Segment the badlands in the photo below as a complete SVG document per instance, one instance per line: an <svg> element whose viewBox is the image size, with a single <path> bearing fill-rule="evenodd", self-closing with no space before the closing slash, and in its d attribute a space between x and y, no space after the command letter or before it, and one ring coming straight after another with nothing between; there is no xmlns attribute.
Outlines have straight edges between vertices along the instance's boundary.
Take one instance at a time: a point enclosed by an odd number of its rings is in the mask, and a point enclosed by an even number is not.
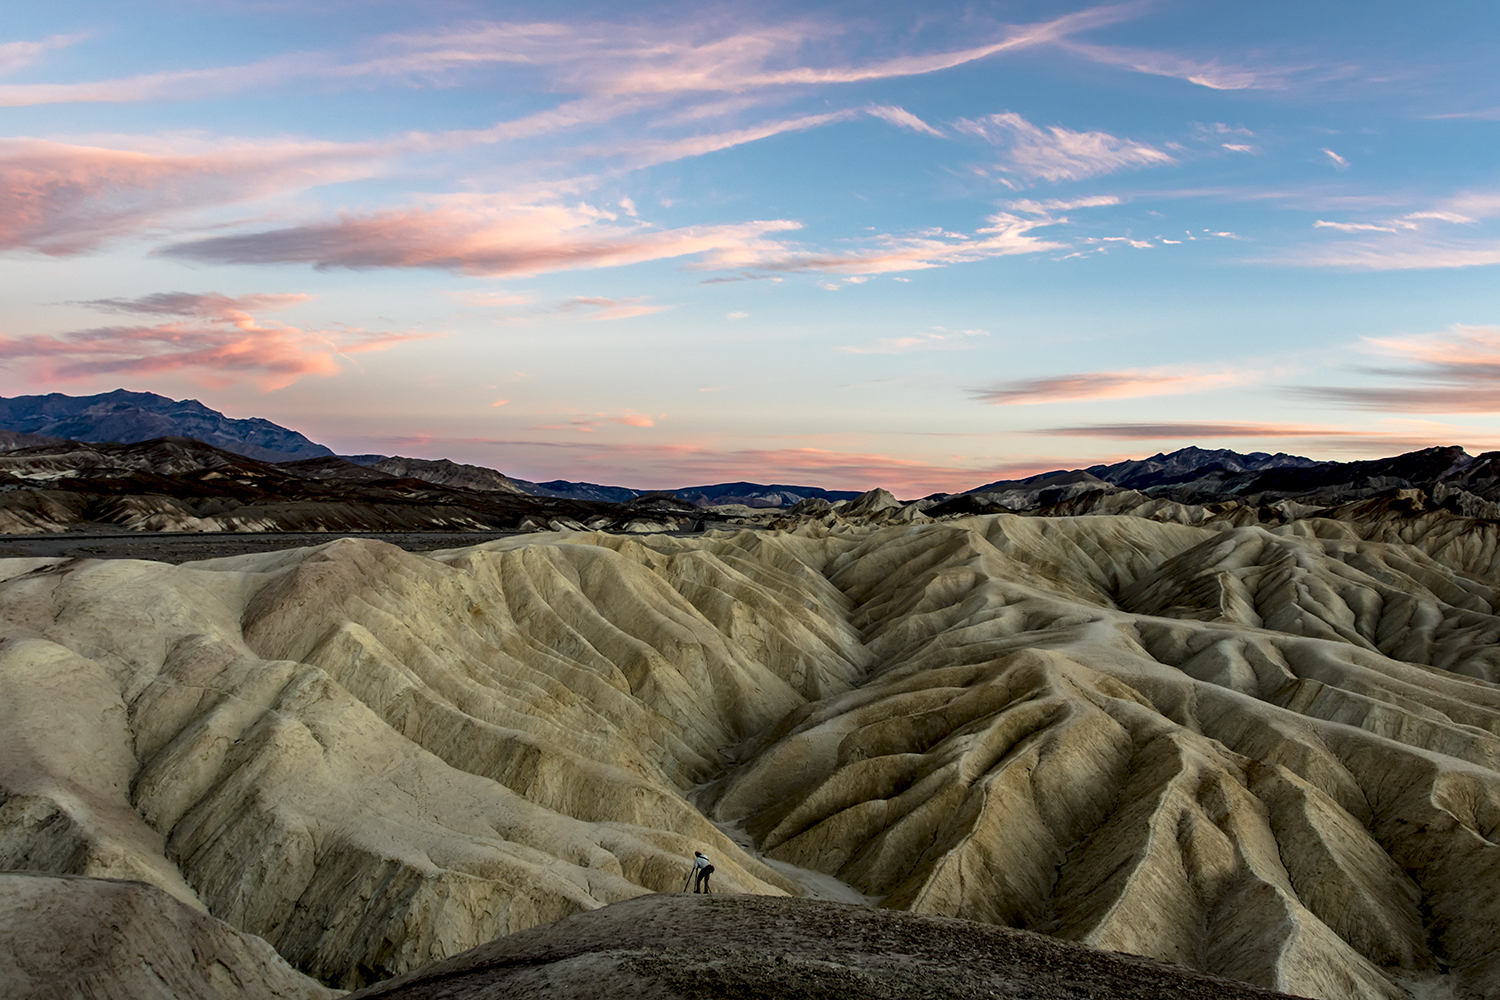
<svg viewBox="0 0 1500 1000"><path fill-rule="evenodd" d="M784 515L773 527L682 535L547 531L421 554L368 538L183 563L34 557L0 560L0 993L21 996L324 997L377 984L465 953L551 922L638 912L642 926L689 905L743 909L744 921L809 895L867 905L872 922L958 918L1129 954L1262 988L1332 1000L1500 996L1500 523L1385 502L1310 517L1284 506L1275 518L1118 497L1111 513L931 517L875 495L841 510ZM680 893L695 848L716 864L713 904L653 893ZM930 940L932 922L890 933Z"/></svg>

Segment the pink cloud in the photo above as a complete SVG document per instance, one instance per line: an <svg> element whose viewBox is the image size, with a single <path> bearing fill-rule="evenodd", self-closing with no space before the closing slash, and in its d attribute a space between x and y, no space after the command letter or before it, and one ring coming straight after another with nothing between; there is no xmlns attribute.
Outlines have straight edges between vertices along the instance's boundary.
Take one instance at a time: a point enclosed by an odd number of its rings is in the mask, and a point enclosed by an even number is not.
<svg viewBox="0 0 1500 1000"><path fill-rule="evenodd" d="M584 296L566 300L557 307L557 312L570 313L581 313L581 318L592 321L600 321L621 319L657 313L672 308L671 306L649 304L648 297L638 297L616 300L603 297L590 297Z"/></svg>
<svg viewBox="0 0 1500 1000"><path fill-rule="evenodd" d="M160 72L110 80L60 84L46 83L0 85L0 108L65 103L110 103L194 99L280 84L287 79L305 75L316 70L323 62L318 56L295 54L239 66Z"/></svg>
<svg viewBox="0 0 1500 1000"><path fill-rule="evenodd" d="M107 374L156 374L182 371L204 386L225 386L244 379L267 391L284 387L307 375L331 376L340 372L338 358L354 353L382 350L399 343L428 336L423 334L379 333L355 329L335 331L307 330L281 323L259 321L255 314L285 308L310 299L304 295L254 295L234 297L217 294L161 293L137 299L105 299L83 304L109 312L175 318L147 325L113 326L81 330L56 336L0 337L0 359L27 365L36 383L80 381Z"/></svg>
<svg viewBox="0 0 1500 1000"><path fill-rule="evenodd" d="M1368 223L1347 223L1322 220L1315 220L1313 228L1330 228L1345 232L1354 232L1367 231L1393 233L1399 232L1394 227Z"/></svg>
<svg viewBox="0 0 1500 1000"><path fill-rule="evenodd" d="M1085 373L1006 381L971 390L973 398L992 405L1025 405L1056 402L1127 398L1194 393L1250 382L1256 377L1253 373L1232 371L1193 373L1156 370Z"/></svg>
<svg viewBox="0 0 1500 1000"><path fill-rule="evenodd" d="M799 223L776 220L669 230L606 225L597 211L559 206L510 206L494 209L449 198L446 205L429 209L415 208L250 234L218 237L178 244L161 252L185 259L234 264L307 263L319 268L434 268L472 275L518 276L573 269L616 266L700 254L734 257L764 253L778 247L765 234L799 228Z"/></svg>
<svg viewBox="0 0 1500 1000"><path fill-rule="evenodd" d="M0 75L11 73L38 62L47 52L65 48L88 36L82 34L64 35L56 34L40 40L32 41L16 41L0 43Z"/></svg>
<svg viewBox="0 0 1500 1000"><path fill-rule="evenodd" d="M807 271L865 275L924 269L1002 256L1065 249L1067 245L1030 235L1032 230L1054 224L1056 220L1048 218L1023 219L1008 213L1000 213L987 218L991 225L977 230L973 236L936 229L909 236L884 235L876 238L876 247L868 250L837 254L784 250L771 254L737 250L716 251L700 266L787 272Z"/></svg>
<svg viewBox="0 0 1500 1000"><path fill-rule="evenodd" d="M1381 352L1411 363L1407 367L1372 370L1372 374L1394 378L1403 383L1392 386L1316 387L1291 389L1298 394L1368 410L1420 413L1500 413L1500 327L1477 327L1458 325L1446 332L1403 338L1369 339L1367 343Z"/></svg>
<svg viewBox="0 0 1500 1000"><path fill-rule="evenodd" d="M1321 150L1339 170L1347 169L1351 165L1347 159L1331 149L1324 148Z"/></svg>
<svg viewBox="0 0 1500 1000"><path fill-rule="evenodd" d="M72 254L94 248L110 238L156 225L181 212L252 199L281 191L367 176L375 172L371 148L345 146L333 143L219 144L210 152L198 154L169 151L135 151L65 144L36 139L0 139L0 249L28 249L54 255Z"/></svg>
<svg viewBox="0 0 1500 1000"><path fill-rule="evenodd" d="M791 54L809 40L839 33L839 29L813 24L795 24L736 33L699 44L670 36L663 38L659 29L648 32L621 32L629 41L606 52L592 51L572 69L567 79L581 89L596 93L623 94L682 92L737 92L772 86L839 84L922 75L970 63L1000 53L1053 42L1077 32L1128 19L1139 11L1140 5L1130 3L1092 8L1036 24L1008 27L996 40L960 49L879 59L859 65L783 66Z"/></svg>
<svg viewBox="0 0 1500 1000"><path fill-rule="evenodd" d="M1077 132L1060 126L1038 127L1012 111L975 119L960 119L953 124L955 128L1005 148L1003 169L1050 181L1077 180L1114 172L1124 168L1173 164L1177 161L1172 156L1149 145L1102 132Z"/></svg>
<svg viewBox="0 0 1500 1000"><path fill-rule="evenodd" d="M585 433L595 433L607 423L613 423L628 427L647 428L656 427L655 419L647 415L638 413L632 410L627 410L620 414L599 413L580 415L564 423L551 423L535 425L528 429L537 430L567 430Z"/></svg>
<svg viewBox="0 0 1500 1000"><path fill-rule="evenodd" d="M1025 199L1016 200L1006 203L1010 209L1028 214L1044 215L1054 211L1067 211L1082 208L1115 206L1121 204L1119 196L1103 195L1101 196L1090 196L1073 199L1048 199L1040 201Z"/></svg>
<svg viewBox="0 0 1500 1000"><path fill-rule="evenodd" d="M455 75L505 64L538 69L556 90L611 98L696 93L737 93L770 87L848 83L928 74L1010 51L1060 41L1071 34L1130 18L1142 5L1128 3L1079 11L1040 23L999 28L993 40L960 49L877 58L862 64L815 65L797 56L806 44L848 32L848 27L807 21L725 30L706 17L695 22L664 24L469 23L449 31L397 34L365 42L353 59L328 51L296 52L242 65L171 71L80 83L0 85L0 107L55 103L182 100L254 89L282 88L299 79L318 78L333 81L378 78L399 80L409 85L442 85L453 81ZM32 50L18 47L16 58L27 58Z"/></svg>

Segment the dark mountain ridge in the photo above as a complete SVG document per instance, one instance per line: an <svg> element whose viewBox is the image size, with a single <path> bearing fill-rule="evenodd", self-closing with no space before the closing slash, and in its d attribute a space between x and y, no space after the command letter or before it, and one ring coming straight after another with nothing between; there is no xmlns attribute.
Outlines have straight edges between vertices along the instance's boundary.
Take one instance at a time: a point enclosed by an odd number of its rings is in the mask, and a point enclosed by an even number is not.
<svg viewBox="0 0 1500 1000"><path fill-rule="evenodd" d="M89 443L137 443L169 437L193 438L225 451L272 463L329 458L336 453L299 433L262 418L230 418L194 399L172 400L156 393L120 390L88 396L72 396L60 393L0 398L0 452L67 440ZM524 493L533 496L601 503L623 503L651 491L615 486L560 480L538 483L514 479L495 469L441 460L369 454L341 457L356 466L373 467L387 475L483 492ZM808 486L767 485L739 482L670 490L695 505L740 504L761 507L789 506L804 498L853 499L858 491L830 491ZM369 481L343 467L323 464L320 478Z"/></svg>
<svg viewBox="0 0 1500 1000"><path fill-rule="evenodd" d="M0 398L0 429L92 443L109 442L136 443L163 437L191 437L227 451L270 462L331 455L333 451L308 439L304 435L261 418L233 419L192 399L172 400L158 394L119 390L80 398L59 393Z"/></svg>
<svg viewBox="0 0 1500 1000"><path fill-rule="evenodd" d="M625 508L616 505L447 486L364 468L331 456L278 465L232 453L191 438L167 437L127 444L68 441L0 453L0 534L79 532L324 532L525 531L552 528L652 531L692 528L702 523L697 515Z"/></svg>
<svg viewBox="0 0 1500 1000"><path fill-rule="evenodd" d="M262 418L232 419L194 399L171 400L161 395L122 390L79 397L58 393L0 398L0 456L28 452L23 480L33 484L44 478L76 478L82 468L96 480L115 462L124 462L119 471L141 473L163 456L147 459L103 446L110 442L126 445L191 438L220 451L271 464L286 463L279 475L351 487L403 480L467 494L502 494L594 504L621 505L656 491L697 507L738 504L754 507L788 507L807 499L835 502L855 499L859 492L798 485L734 482L655 491L563 480L538 483L514 479L495 469L449 461L378 455L339 456L301 434ZM1434 447L1392 457L1354 462L1318 461L1301 456L1192 447L1143 458L988 483L960 495L936 494L920 503L936 515L993 510L1031 510L1072 501L1086 494L1136 491L1152 498L1203 505L1232 499L1261 504L1290 500L1313 505L1350 502L1395 489L1423 488L1440 502L1475 510L1474 502L1500 502L1500 452L1471 456L1458 446ZM1448 501L1455 490L1475 499ZM91 453L79 443L97 445Z"/></svg>

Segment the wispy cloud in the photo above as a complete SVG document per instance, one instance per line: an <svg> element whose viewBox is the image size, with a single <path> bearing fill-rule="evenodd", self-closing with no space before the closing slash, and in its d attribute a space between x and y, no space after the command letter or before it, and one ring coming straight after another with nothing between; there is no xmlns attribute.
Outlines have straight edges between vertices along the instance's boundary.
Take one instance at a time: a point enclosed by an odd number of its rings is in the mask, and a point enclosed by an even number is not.
<svg viewBox="0 0 1500 1000"><path fill-rule="evenodd" d="M592 296L568 298L556 307L557 312L578 314L581 319L593 321L615 320L653 314L673 308L668 305L651 304L648 297L639 297L620 299Z"/></svg>
<svg viewBox="0 0 1500 1000"><path fill-rule="evenodd" d="M1107 195L1100 195L1067 200L1063 199L1052 199L1040 200L1020 199L1007 202L1006 206L1014 210L1028 214L1043 215L1055 211L1067 211L1084 208L1113 206L1121 203L1119 196Z"/></svg>
<svg viewBox="0 0 1500 1000"><path fill-rule="evenodd" d="M887 105L871 105L863 109L869 114L902 128L939 137L944 137L944 133L903 108Z"/></svg>
<svg viewBox="0 0 1500 1000"><path fill-rule="evenodd" d="M1433 115L1429 117L1433 120L1465 120L1488 121L1500 121L1500 107L1489 108Z"/></svg>
<svg viewBox="0 0 1500 1000"><path fill-rule="evenodd" d="M168 292L151 294L134 299L118 297L83 301L76 303L102 312L143 315L193 317L229 320L239 323L253 323L253 314L276 311L313 300L314 296L298 293L267 293L232 296L215 293Z"/></svg>
<svg viewBox="0 0 1500 1000"><path fill-rule="evenodd" d="M48 52L65 48L88 37L84 34L56 34L43 39L32 41L17 40L0 44L0 75L12 73L36 63Z"/></svg>
<svg viewBox="0 0 1500 1000"><path fill-rule="evenodd" d="M1331 267L1376 271L1475 267L1500 263L1500 239L1479 226L1482 221L1500 215L1500 192L1482 190L1463 192L1440 201L1426 209L1356 222L1316 220L1313 227L1358 235L1363 238L1308 245L1281 254L1271 262L1304 266Z"/></svg>
<svg viewBox="0 0 1500 1000"><path fill-rule="evenodd" d="M137 299L106 299L83 303L103 311L165 318L153 324L92 328L54 336L0 337L0 361L22 364L39 384L85 380L102 375L182 373L206 386L226 386L244 380L266 391L282 388L308 375L332 376L340 371L339 358L356 353L382 350L402 342L426 338L431 334L376 332L352 328L312 330L257 318L257 314L286 308L311 298L304 295L261 295L233 296L176 292L150 295Z"/></svg>
<svg viewBox="0 0 1500 1000"><path fill-rule="evenodd" d="M1500 264L1500 240L1476 241L1440 241L1428 239L1403 239L1380 244L1358 244L1346 243L1324 248L1306 249L1268 261L1313 266L1376 271L1438 269L1453 269Z"/></svg>
<svg viewBox="0 0 1500 1000"><path fill-rule="evenodd" d="M1302 71L1291 67L1227 65L1216 59L1204 61L1168 53L1135 48L1095 45L1068 39L1056 43L1064 50L1096 63L1130 69L1147 74L1181 79L1214 90L1279 89L1286 86L1289 77Z"/></svg>
<svg viewBox="0 0 1500 1000"><path fill-rule="evenodd" d="M494 308L508 308L532 304L534 300L530 296L516 293L459 291L459 292L445 292L467 305L479 307Z"/></svg>
<svg viewBox="0 0 1500 1000"><path fill-rule="evenodd" d="M606 267L701 254L721 259L742 259L777 251L781 247L766 235L800 228L798 223L782 220L664 230L610 224L605 214L589 207L489 205L481 199L447 198L434 208L416 208L248 234L209 238L170 246L161 252L184 259L231 264L306 263L321 269L432 268L482 276L518 276L573 269Z"/></svg>
<svg viewBox="0 0 1500 1000"><path fill-rule="evenodd" d="M742 92L753 88L852 83L930 74L1000 54L1061 40L1074 33L1129 19L1139 14L1139 4L1126 3L1092 8L1034 24L1000 28L995 39L964 48L875 59L861 64L840 64L776 66L809 40L839 33L837 28L812 22L737 32L706 43L691 43L679 37L664 37L660 28L600 34L632 40L608 53L588 53L568 74L568 80L580 89L609 94L696 91Z"/></svg>
<svg viewBox="0 0 1500 1000"><path fill-rule="evenodd" d="M735 130L664 140L634 140L609 147L586 147L578 151L585 155L620 158L633 168L653 166L691 157L701 156L783 134L802 131L855 117L856 111L842 111L800 116L794 118L769 121Z"/></svg>
<svg viewBox="0 0 1500 1000"><path fill-rule="evenodd" d="M1004 112L977 119L959 119L952 127L1005 148L1001 169L1049 181L1078 180L1110 173L1126 168L1172 164L1176 162L1172 156L1147 144L1097 131L1078 132L1060 126L1038 127L1014 112Z"/></svg>
<svg viewBox="0 0 1500 1000"><path fill-rule="evenodd" d="M783 251L774 254L744 255L732 251L718 252L708 266L779 271L808 271L866 275L925 269L995 257L1063 249L1064 244L1031 235L1032 230L1056 223L1052 218L1023 219L1008 213L999 213L986 219L991 225L978 229L973 236L934 229L911 235L883 235L875 238L873 249L837 254L807 251Z"/></svg>
<svg viewBox="0 0 1500 1000"><path fill-rule="evenodd" d="M1477 219L1451 211L1420 211L1407 214L1404 219L1409 221L1424 220L1442 221L1457 224L1474 224Z"/></svg>
<svg viewBox="0 0 1500 1000"><path fill-rule="evenodd" d="M1455 326L1448 331L1403 338L1372 338L1365 341L1371 349L1409 363L1402 367L1369 369L1371 373L1397 380L1397 385L1344 387L1298 387L1287 390L1295 394L1367 410L1421 413L1500 413L1500 327Z"/></svg>
<svg viewBox="0 0 1500 1000"><path fill-rule="evenodd" d="M1350 166L1350 162L1344 157L1329 148L1323 148L1321 151L1327 156L1338 169L1346 169Z"/></svg>
<svg viewBox="0 0 1500 1000"><path fill-rule="evenodd" d="M850 345L838 347L840 351L856 354L898 354L922 351L947 350L961 350L975 346L975 338L988 337L988 332L980 329L950 331L938 326L931 330L904 337L878 339L869 345Z"/></svg>
<svg viewBox="0 0 1500 1000"><path fill-rule="evenodd" d="M481 145L510 143L684 103L741 101L740 111L754 107L760 93L921 75L1057 40L1139 15L1141 5L1128 3L1085 10L1035 24L994 26L979 44L922 52L888 53L849 63L850 38L868 25L807 20L761 26L713 14L671 25L471 22L451 29L354 40L343 50L297 51L239 65L163 71L91 82L0 85L0 107L52 103L194 100L245 91L282 89L312 77L336 85L389 83L405 87L451 86L488 67L507 66L563 98L553 107L481 128L406 133L364 143L199 141L128 140L133 149L82 146L28 139L0 140L0 247L64 255L93 249L114 238L210 222L193 214L251 200L281 198L275 213L284 219L287 196L317 185L366 178L408 168L415 157L445 155ZM335 221L179 242L167 252L200 260L298 260L329 266L437 266L474 273L514 273L487 260L485 247L469 245L448 262L407 264L412 257L442 260L446 245L425 253L400 243L385 255L349 246L377 233L429 231L440 245L453 229L431 211L352 213ZM943 129L894 104L870 104L684 136L638 128L629 141L566 149L565 160L594 156L616 161L605 172L638 169L870 114L919 134L942 135ZM0 71L76 40L72 35L0 46ZM610 258L610 247L572 248L580 261ZM599 181L585 176L559 184L576 194ZM680 121L693 121L690 108L678 107ZM383 256L379 264L349 262ZM618 204L631 216L634 202Z"/></svg>
<svg viewBox="0 0 1500 1000"><path fill-rule="evenodd" d="M1398 228L1371 223L1346 223L1322 220L1318 220L1313 223L1314 228L1330 228L1345 232L1355 232L1368 231L1394 233L1398 232Z"/></svg>
<svg viewBox="0 0 1500 1000"><path fill-rule="evenodd" d="M329 143L297 142L255 143L221 142L208 152L121 150L21 138L0 140L0 249L26 249L54 255L73 254L96 247L114 237L156 226L185 212L336 182L371 176L379 171L379 158L368 148Z"/></svg>
<svg viewBox="0 0 1500 1000"><path fill-rule="evenodd" d="M972 398L989 405L1017 405L1155 396L1194 393L1251 382L1260 377L1255 373L1231 370L1204 372L1159 369L1142 371L1097 372L1003 381L969 390Z"/></svg>
<svg viewBox="0 0 1500 1000"><path fill-rule="evenodd" d="M564 430L593 434L609 423L638 428L651 428L656 426L655 421L651 416L639 413L632 410L627 410L620 414L598 413L578 415L562 423L548 423L533 425L530 430Z"/></svg>
<svg viewBox="0 0 1500 1000"><path fill-rule="evenodd" d="M746 92L760 89L852 83L930 74L1000 54L1064 40L1071 34L1133 18L1141 5L1128 3L1091 8L1035 24L998 27L982 44L932 52L876 57L860 64L818 59L809 46L850 31L849 26L805 20L764 26L729 25L711 16L676 24L532 22L472 22L446 30L395 34L362 41L352 55L326 50L289 53L241 65L169 71L79 83L0 85L0 106L85 102L180 101L256 89L281 89L310 78L334 82L387 78L407 86L442 86L486 68L505 65L533 70L555 91L616 98ZM38 43L14 43L15 58L28 58Z"/></svg>

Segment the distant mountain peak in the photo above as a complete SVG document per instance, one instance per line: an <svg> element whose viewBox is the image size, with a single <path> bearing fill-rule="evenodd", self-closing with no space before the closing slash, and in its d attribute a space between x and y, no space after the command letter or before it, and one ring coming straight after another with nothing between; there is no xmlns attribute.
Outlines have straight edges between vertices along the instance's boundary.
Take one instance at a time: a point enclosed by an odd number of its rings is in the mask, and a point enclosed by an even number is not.
<svg viewBox="0 0 1500 1000"><path fill-rule="evenodd" d="M192 437L226 451L261 460L275 462L333 455L332 450L313 442L300 433L261 418L230 418L195 399L173 400L159 394L121 389L89 396L72 396L60 393L0 398L0 429L93 443L136 443L161 437Z"/></svg>

